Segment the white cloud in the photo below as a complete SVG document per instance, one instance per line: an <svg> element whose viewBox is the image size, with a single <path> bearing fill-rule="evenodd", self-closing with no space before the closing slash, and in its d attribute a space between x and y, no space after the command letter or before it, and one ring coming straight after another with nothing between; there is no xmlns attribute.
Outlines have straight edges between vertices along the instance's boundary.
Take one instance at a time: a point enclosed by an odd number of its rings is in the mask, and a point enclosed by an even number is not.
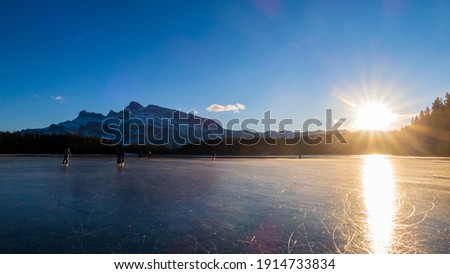
<svg viewBox="0 0 450 274"><path fill-rule="evenodd" d="M240 111L238 110L242 110L246 108L245 105L238 103L234 104L233 106L233 104L225 105L213 104L205 109L211 112L220 112L231 111L236 113Z"/></svg>
<svg viewBox="0 0 450 274"><path fill-rule="evenodd" d="M243 110L247 107L245 105L238 103L236 103L236 105L239 109Z"/></svg>
<svg viewBox="0 0 450 274"><path fill-rule="evenodd" d="M64 101L64 97L60 96L51 96L52 99L58 102L63 103Z"/></svg>

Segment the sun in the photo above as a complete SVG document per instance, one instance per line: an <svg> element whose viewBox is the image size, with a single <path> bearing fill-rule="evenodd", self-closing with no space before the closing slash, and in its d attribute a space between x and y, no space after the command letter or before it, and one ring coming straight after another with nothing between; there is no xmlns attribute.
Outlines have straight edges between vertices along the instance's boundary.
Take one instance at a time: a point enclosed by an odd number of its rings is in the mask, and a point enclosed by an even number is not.
<svg viewBox="0 0 450 274"><path fill-rule="evenodd" d="M387 107L383 105L378 103L370 102L357 106L355 126L357 129L364 130L376 130L383 131L388 130L396 119L396 114L390 111Z"/></svg>

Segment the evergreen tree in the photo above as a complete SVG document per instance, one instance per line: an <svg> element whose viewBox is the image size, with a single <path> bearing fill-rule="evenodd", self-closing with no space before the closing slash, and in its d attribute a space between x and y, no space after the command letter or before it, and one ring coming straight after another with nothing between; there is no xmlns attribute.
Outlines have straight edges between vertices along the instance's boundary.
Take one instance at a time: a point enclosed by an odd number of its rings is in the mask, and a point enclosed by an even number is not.
<svg viewBox="0 0 450 274"><path fill-rule="evenodd" d="M422 125L427 127L445 130L450 130L450 93L446 92L444 99L437 97L432 104L432 108L426 107L425 110L420 111L419 115L413 118L412 122L412 126L418 125Z"/></svg>

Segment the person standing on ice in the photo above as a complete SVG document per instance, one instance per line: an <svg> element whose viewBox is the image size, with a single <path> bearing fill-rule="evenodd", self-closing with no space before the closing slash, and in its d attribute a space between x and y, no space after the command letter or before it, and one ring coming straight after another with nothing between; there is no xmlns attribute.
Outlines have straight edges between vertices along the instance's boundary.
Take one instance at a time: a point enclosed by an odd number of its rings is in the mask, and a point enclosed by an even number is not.
<svg viewBox="0 0 450 274"><path fill-rule="evenodd" d="M122 145L118 145L117 152L117 165L122 166L124 165L124 161L125 151L124 147Z"/></svg>
<svg viewBox="0 0 450 274"><path fill-rule="evenodd" d="M70 149L71 148L66 148L63 153L63 158L64 156L62 163L63 166L68 166L69 164L69 156L72 155Z"/></svg>

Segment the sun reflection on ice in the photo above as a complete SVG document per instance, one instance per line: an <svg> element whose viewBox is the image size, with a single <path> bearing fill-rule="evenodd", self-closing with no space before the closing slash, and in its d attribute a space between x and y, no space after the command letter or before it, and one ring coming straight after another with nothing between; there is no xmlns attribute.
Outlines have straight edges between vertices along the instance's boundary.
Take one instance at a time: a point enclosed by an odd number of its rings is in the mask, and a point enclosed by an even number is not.
<svg viewBox="0 0 450 274"><path fill-rule="evenodd" d="M364 192L364 199L367 212L368 236L371 240L371 248L373 253L390 253L392 244L392 236L395 224L396 205L395 201L396 193L394 178L390 159L383 155L367 155L364 159L364 164L362 174L362 180Z"/></svg>

